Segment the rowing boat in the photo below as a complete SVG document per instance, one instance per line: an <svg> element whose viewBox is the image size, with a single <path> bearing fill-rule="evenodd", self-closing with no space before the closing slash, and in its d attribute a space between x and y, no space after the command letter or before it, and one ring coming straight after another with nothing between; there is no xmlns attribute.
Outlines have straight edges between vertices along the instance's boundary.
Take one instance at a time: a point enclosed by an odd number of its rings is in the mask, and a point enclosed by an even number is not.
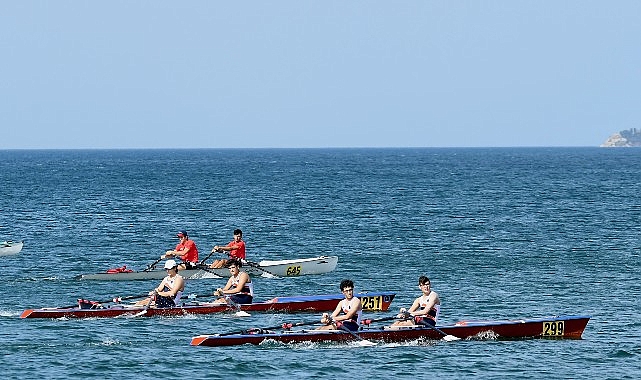
<svg viewBox="0 0 641 380"><path fill-rule="evenodd" d="M238 310L230 305L219 303L197 302L190 301L178 307L166 308L158 308L127 304L118 304L107 307L98 306L91 308L85 309L78 306L70 308L55 308L27 309L21 314L21 318L110 318L131 315L143 314L148 317L157 316L179 316L191 314L209 314L236 311ZM344 294L329 294L325 295L278 297L266 301L239 305L240 310L248 312L316 312L333 311L340 300L344 299ZM394 292L364 292L359 294L365 311L387 311L395 296Z"/></svg>
<svg viewBox="0 0 641 380"><path fill-rule="evenodd" d="M338 256L321 256L311 258L283 260L264 260L257 263L249 262L243 266L243 270L252 276L275 277L295 277L303 275L323 274L334 270L338 261ZM77 276L76 279L91 280L123 281L136 280L159 279L165 278L166 274L165 270L121 271L117 271L111 270L106 272L91 274L85 274ZM230 272L225 268L210 268L205 264L201 264L198 268L179 271L184 278L189 280L206 279L228 277Z"/></svg>
<svg viewBox="0 0 641 380"><path fill-rule="evenodd" d="M22 250L23 246L23 242L3 241L4 242L0 242L0 256L5 256L14 255L18 253Z"/></svg>
<svg viewBox="0 0 641 380"><path fill-rule="evenodd" d="M543 338L561 338L580 339L590 317L586 316L556 316L544 318L497 321L463 321L453 324L440 326L436 328L419 325L402 327L364 328L355 333L351 333L341 330L318 330L274 331L258 329L250 329L241 333L206 335L197 336L192 338L191 345L198 346L230 346L246 344L258 345L266 341L275 341L285 343L324 342L347 342L361 340L369 340L385 342L404 342L440 339L449 335L462 339L474 340L495 339L505 340L514 339Z"/></svg>

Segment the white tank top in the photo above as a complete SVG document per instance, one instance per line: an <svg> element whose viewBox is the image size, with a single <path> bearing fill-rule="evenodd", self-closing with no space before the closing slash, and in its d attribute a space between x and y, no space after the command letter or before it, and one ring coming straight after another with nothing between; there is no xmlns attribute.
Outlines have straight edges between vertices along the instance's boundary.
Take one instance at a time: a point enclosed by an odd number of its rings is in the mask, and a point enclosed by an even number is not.
<svg viewBox="0 0 641 380"><path fill-rule="evenodd" d="M253 282L246 282L243 287L243 289L237 294L247 294L252 296L253 297L254 296L253 287ZM237 287L240 281L239 280L240 276L242 272L236 276L232 278L232 286Z"/></svg>
<svg viewBox="0 0 641 380"><path fill-rule="evenodd" d="M341 301L341 307L342 311L346 314L350 311L351 307L356 307L355 304L356 303L358 299L355 297L349 301L345 299ZM362 309L357 312L356 317L356 321L355 321L360 327L362 316Z"/></svg>
<svg viewBox="0 0 641 380"><path fill-rule="evenodd" d="M169 291L173 290L174 286L174 283L176 279L179 275L174 276L176 277L167 276L165 279L165 286ZM182 296L183 292L182 290L178 290L175 295L173 300L176 305L179 301Z"/></svg>

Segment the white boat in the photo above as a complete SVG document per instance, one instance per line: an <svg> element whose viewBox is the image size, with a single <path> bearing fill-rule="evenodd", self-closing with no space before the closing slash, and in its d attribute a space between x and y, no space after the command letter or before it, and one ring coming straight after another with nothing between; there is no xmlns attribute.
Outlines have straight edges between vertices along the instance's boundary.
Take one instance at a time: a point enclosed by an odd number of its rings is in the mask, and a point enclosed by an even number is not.
<svg viewBox="0 0 641 380"><path fill-rule="evenodd" d="M338 256L322 256L303 259L279 260L264 260L257 263L251 261L243 265L243 269L252 276L273 277L295 277L303 275L309 275L326 273L334 270L338 261ZM104 273L86 274L77 276L78 279L87 280L100 280L121 281L155 279L162 279L167 275L165 270L153 270L135 271L120 271L112 273L102 272ZM186 279L191 280L217 278L227 278L229 275L229 270L225 268L212 269L206 264L197 269L183 270L179 272Z"/></svg>
<svg viewBox="0 0 641 380"><path fill-rule="evenodd" d="M14 255L18 253L22 250L23 246L23 242L3 241L5 242L0 242L0 256L5 256Z"/></svg>

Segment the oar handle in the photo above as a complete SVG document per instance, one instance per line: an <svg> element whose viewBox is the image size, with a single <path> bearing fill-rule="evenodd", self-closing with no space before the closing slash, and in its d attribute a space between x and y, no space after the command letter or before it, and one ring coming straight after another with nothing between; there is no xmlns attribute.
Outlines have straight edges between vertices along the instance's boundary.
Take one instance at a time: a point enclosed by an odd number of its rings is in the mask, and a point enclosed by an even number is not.
<svg viewBox="0 0 641 380"><path fill-rule="evenodd" d="M406 318L402 317L398 317L398 315L391 317L387 317L376 319L365 319L361 321L361 324L368 326L372 323L376 322L380 322L394 320L406 320Z"/></svg>

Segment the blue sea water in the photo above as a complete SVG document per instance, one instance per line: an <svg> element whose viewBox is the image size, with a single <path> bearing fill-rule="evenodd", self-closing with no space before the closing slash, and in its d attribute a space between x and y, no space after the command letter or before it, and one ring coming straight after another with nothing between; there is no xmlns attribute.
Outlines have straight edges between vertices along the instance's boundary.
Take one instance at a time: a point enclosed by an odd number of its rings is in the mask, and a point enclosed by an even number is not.
<svg viewBox="0 0 641 380"><path fill-rule="evenodd" d="M568 378L635 379L641 377L641 149L560 148L408 149L140 150L0 151L0 240L26 240L20 255L2 258L3 295L0 299L0 363L4 378L239 378L396 378L433 377L441 379L478 378ZM191 336L316 319L319 315L255 314L246 318L224 315L159 318L64 320L34 320L18 318L23 309L74 304L77 298L101 299L144 293L156 285L157 281L119 282L79 281L74 276L124 265L141 270L177 243L175 233L186 228L204 254L214 245L231 241L233 228L242 228L251 260L339 255L338 269L325 275L272 279L254 278L258 297L336 292L343 277L355 280L357 290L393 290L398 294L391 308L407 307L418 294L417 276L428 275L442 300L442 323L474 319L510 319L582 313L593 316L581 340L472 341L390 344L365 347L349 344L239 346L225 349L189 346ZM187 292L202 294L222 285L224 280L189 281Z"/></svg>

